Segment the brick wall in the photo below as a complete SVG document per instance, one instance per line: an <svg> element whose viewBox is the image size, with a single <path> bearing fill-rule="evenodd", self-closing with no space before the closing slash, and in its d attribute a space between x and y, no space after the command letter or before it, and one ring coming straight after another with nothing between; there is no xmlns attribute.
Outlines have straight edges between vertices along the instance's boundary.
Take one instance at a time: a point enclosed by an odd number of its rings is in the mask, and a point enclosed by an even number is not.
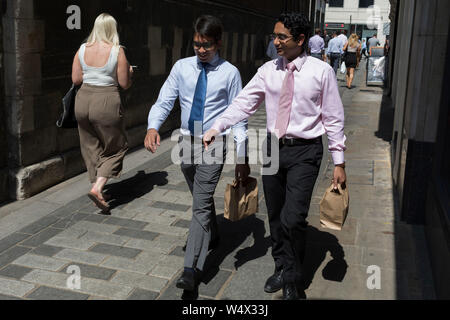
<svg viewBox="0 0 450 320"><path fill-rule="evenodd" d="M60 100L70 86L71 65L76 51L89 34L96 17L103 12L111 13L119 22L121 39L131 63L139 66L133 87L122 95L126 113L126 126L131 147L141 146L146 132L146 120L150 107L156 100L160 89L173 65L177 60L194 54L191 45L193 20L200 15L206 13L219 16L223 21L226 30L222 55L240 69L244 82L249 81L264 60L267 35L272 32L274 20L286 5L285 1L206 1L184 0L179 1L165 0L69 0L47 1L25 0L7 0L7 11L3 18L6 68L4 72L6 81L5 104L9 153L10 197L20 199L27 198L85 170L80 154L77 130L61 130L56 128L55 123L60 111ZM81 30L70 30L65 26L69 16L66 12L70 4L81 7ZM167 133L179 126L179 107L177 106L162 130Z"/></svg>

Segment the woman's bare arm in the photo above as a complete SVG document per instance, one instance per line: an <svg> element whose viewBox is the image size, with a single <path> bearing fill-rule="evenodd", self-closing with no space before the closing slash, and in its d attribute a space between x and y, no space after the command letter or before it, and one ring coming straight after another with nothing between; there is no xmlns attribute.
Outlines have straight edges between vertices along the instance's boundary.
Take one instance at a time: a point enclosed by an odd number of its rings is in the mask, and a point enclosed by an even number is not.
<svg viewBox="0 0 450 320"><path fill-rule="evenodd" d="M124 51L123 48L120 48L118 57L118 61L117 74L119 85L125 90L129 89L131 86L132 82L131 78L132 74L133 71L128 62Z"/></svg>
<svg viewBox="0 0 450 320"><path fill-rule="evenodd" d="M79 52L77 52L74 58L72 69L72 82L76 85L81 85L83 81L83 73L80 61L79 60Z"/></svg>

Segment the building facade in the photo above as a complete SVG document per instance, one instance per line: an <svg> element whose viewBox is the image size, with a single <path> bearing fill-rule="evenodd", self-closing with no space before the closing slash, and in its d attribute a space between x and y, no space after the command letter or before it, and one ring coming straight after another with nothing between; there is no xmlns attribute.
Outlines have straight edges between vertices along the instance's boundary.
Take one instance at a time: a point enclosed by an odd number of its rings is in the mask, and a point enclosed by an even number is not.
<svg viewBox="0 0 450 320"><path fill-rule="evenodd" d="M244 82L249 81L259 66L264 63L267 43L277 17L284 11L300 11L311 17L313 27L315 15L323 18L324 0L234 0L220 1L198 0L67 0L49 1L27 0L7 0L0 2L1 22L0 106L0 203L9 199L24 199L85 171L79 148L78 130L58 129L55 124L60 114L61 99L71 86L71 68L74 55L81 44L88 36L96 17L103 12L111 13L118 21L120 36L130 62L138 67L132 89L122 93L128 138L130 147L142 146L147 127L147 115L172 67L178 59L194 55L192 47L193 25L195 18L202 14L212 14L222 18L225 30L221 55L239 68ZM161 132L168 133L179 127L179 107L177 105Z"/></svg>
<svg viewBox="0 0 450 320"><path fill-rule="evenodd" d="M392 81L388 91L391 95L394 109L392 152L393 178L402 220L411 224L425 225L426 234L437 297L443 299L450 299L450 130L449 94L450 64L449 54L450 42L449 26L450 18L450 1L391 0L395 21L392 26L392 45L390 53Z"/></svg>
<svg viewBox="0 0 450 320"><path fill-rule="evenodd" d="M325 26L328 31L334 31L347 30L349 35L352 33L356 33L364 39L368 39L376 33L383 45L390 32L390 4L389 0L329 0L326 6Z"/></svg>

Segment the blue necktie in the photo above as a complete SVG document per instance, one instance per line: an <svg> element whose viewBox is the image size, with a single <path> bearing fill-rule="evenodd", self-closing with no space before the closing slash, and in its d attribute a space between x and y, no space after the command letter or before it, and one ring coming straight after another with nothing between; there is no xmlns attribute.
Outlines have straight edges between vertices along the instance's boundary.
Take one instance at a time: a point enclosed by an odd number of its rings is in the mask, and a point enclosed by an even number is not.
<svg viewBox="0 0 450 320"><path fill-rule="evenodd" d="M199 76L196 88L192 106L191 113L189 121L189 129L192 135L194 135L195 123L199 122L203 123L205 102L206 101L207 81L207 75L206 71L207 63L201 63L202 67L202 70ZM204 132L199 132L202 134Z"/></svg>

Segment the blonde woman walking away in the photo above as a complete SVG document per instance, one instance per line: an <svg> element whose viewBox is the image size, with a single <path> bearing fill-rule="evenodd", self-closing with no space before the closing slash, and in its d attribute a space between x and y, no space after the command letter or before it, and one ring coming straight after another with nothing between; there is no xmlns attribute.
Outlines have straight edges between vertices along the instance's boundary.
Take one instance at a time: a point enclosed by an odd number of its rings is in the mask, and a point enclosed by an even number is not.
<svg viewBox="0 0 450 320"><path fill-rule="evenodd" d="M97 17L94 27L86 43L82 44L74 58L72 74L72 80L75 85L82 85L77 95L75 103L75 113L78 123L82 156L86 165L92 186L88 196L105 214L109 214L110 208L103 192L104 187L109 179L120 177L125 155L128 150L128 145L124 127L123 113L118 85L126 90L131 86L133 70L128 62L123 49L120 44L116 21L111 15L104 13Z"/></svg>
<svg viewBox="0 0 450 320"><path fill-rule="evenodd" d="M347 88L352 89L352 84L354 77L354 71L358 63L357 57L361 50L361 45L358 41L358 37L356 34L352 34L349 39L349 41L345 44L343 49L345 53L345 62L347 69L346 82L347 80Z"/></svg>

